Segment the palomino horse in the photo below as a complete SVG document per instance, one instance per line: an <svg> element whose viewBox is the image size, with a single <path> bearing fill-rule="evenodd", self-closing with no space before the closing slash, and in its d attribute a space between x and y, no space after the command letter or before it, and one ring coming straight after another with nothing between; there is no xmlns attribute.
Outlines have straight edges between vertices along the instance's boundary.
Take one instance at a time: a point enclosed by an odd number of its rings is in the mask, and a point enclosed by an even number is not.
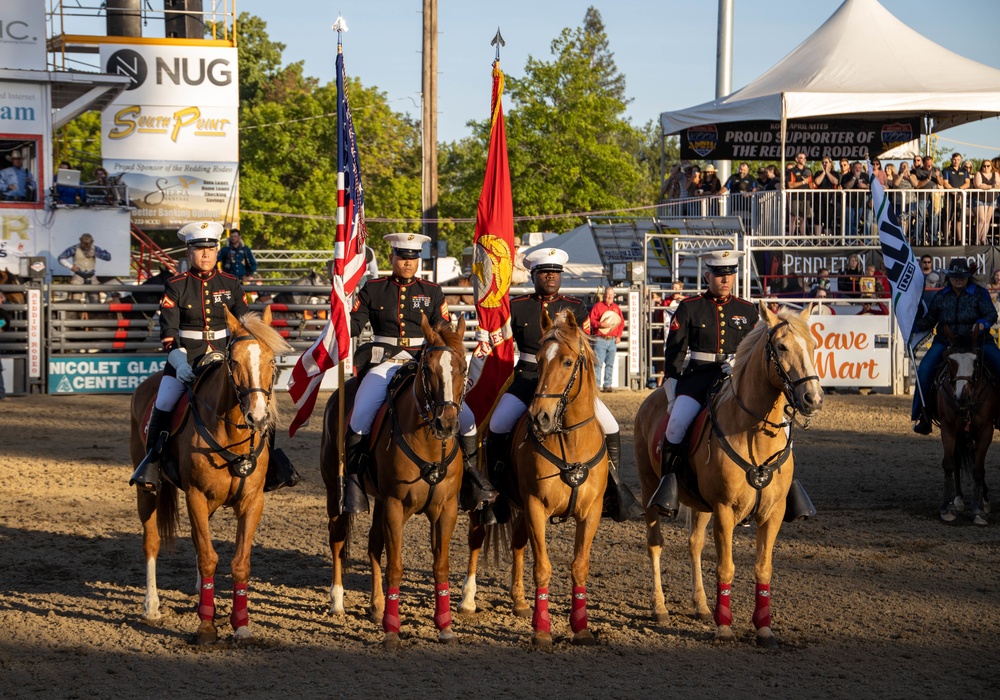
<svg viewBox="0 0 1000 700"><path fill-rule="evenodd" d="M943 448L944 496L939 515L944 522L953 522L956 518L956 513L964 507L962 488L962 472L971 472L973 483L972 517L975 525L987 525L990 507L985 479L985 458L993 437L993 430L998 408L998 394L992 378L985 372L981 355L970 349L953 345L945 353L937 391L937 410Z"/></svg>
<svg viewBox="0 0 1000 700"><path fill-rule="evenodd" d="M253 637L248 625L247 594L252 540L263 510L265 477L269 458L268 431L274 430L278 419L272 388L276 373L275 356L292 350L270 325L270 312L250 313L238 320L226 311L230 335L228 359L207 369L194 386L189 406L178 407L180 427L174 431L163 458L179 465L180 487L185 494L200 578L199 625L196 643L205 644L216 641L214 579L218 558L212 544L208 518L221 506L232 507L237 519L235 550L231 565L234 586L231 619L237 641ZM138 509L143 528L143 543L147 572L143 617L151 621L160 617L156 578L156 560L162 538L170 545L178 527L178 488L165 480L156 494L138 490ZM155 374L140 385L133 396L131 407L131 457L136 466L146 454L145 439L149 408L157 391L162 374Z"/></svg>
<svg viewBox="0 0 1000 700"><path fill-rule="evenodd" d="M402 577L402 539L404 523L413 515L424 512L430 522L435 588L435 620L441 643L458 640L451 628L449 576L449 544L458 516L458 499L463 471L459 440L459 416L464 395L467 366L463 341L465 322L459 318L457 332L444 325L432 330L425 316L422 324L425 341L414 376L401 384L377 419L373 429L371 453L374 459L374 477L365 484L376 499L368 541L368 553L372 571L370 610L373 621L381 621L384 632L383 646L392 649L400 647L399 589ZM343 426L338 419L339 399L335 392L326 405L321 450L321 470L327 489L327 507L333 564L331 595L331 614L343 614L343 572L353 516L341 512L339 504L337 432ZM381 556L386 549L386 592L383 596ZM353 398L353 386L347 385L345 398Z"/></svg>
<svg viewBox="0 0 1000 700"><path fill-rule="evenodd" d="M757 644L772 649L778 645L770 627L770 585L773 547L786 510L786 500L794 474L791 432L796 411L808 417L821 410L823 395L813 362L815 343L807 327L808 308L800 316L786 310L775 315L762 303L760 309L761 322L739 345L732 374L709 403L707 423L696 422L689 453L690 473L679 475L680 500L693 510L689 517L689 550L691 559L694 607L699 620L709 616L702 578L701 557L708 521L714 516L713 532L717 555L716 640L733 641L730 588L735 572L732 551L732 534L736 524L754 521L757 525L755 574L756 594L753 621L757 630ZM644 503L648 503L660 479L659 450L667 414L667 397L664 391L654 391L641 405L635 420L635 455ZM653 613L658 622L666 619L660 572L660 555L663 542L656 507L646 510L647 546L653 569Z"/></svg>
<svg viewBox="0 0 1000 700"><path fill-rule="evenodd" d="M516 616L527 616L530 609L525 599L523 579L525 547L530 538L534 560L535 605L532 618L534 646L552 646L551 626L548 607L551 568L545 539L546 519L561 522L571 518L577 523L571 574L573 587L570 619L574 644L593 645L596 640L588 628L586 592L591 546L602 515L603 498L609 474L604 436L594 412L596 386L593 351L571 313L558 313L554 325L543 311L542 320L543 337L538 357L539 384L528 411L515 428L513 439L512 469L507 474L515 483L508 486L516 512L511 540L512 560L510 593ZM476 539L470 531L471 556L461 611L474 611Z"/></svg>

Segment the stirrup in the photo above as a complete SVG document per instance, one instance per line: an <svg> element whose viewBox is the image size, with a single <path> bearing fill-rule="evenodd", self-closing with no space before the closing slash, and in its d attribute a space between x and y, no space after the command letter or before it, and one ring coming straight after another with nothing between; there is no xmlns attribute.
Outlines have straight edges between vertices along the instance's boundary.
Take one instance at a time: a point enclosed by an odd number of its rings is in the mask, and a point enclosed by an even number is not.
<svg viewBox="0 0 1000 700"><path fill-rule="evenodd" d="M150 450L137 467L129 481L130 486L135 485L137 489L151 493L155 493L159 491L162 485L162 479L158 463L158 456L155 449Z"/></svg>
<svg viewBox="0 0 1000 700"><path fill-rule="evenodd" d="M361 476L357 474L348 474L345 480L344 513L353 514L369 513L369 501L365 491Z"/></svg>
<svg viewBox="0 0 1000 700"><path fill-rule="evenodd" d="M662 477L659 485L647 505L647 507L655 507L663 517L670 518L676 517L679 507L679 497L677 477L675 473L670 473Z"/></svg>
<svg viewBox="0 0 1000 700"><path fill-rule="evenodd" d="M463 473L463 480L460 495L460 504L462 510L469 511L477 509L480 505L485 506L494 503L499 495L498 491L494 488L487 478L472 466L465 466Z"/></svg>
<svg viewBox="0 0 1000 700"><path fill-rule="evenodd" d="M293 487L299 482L301 477L284 451L279 448L271 451L265 480L264 491L269 492L286 486Z"/></svg>
<svg viewBox="0 0 1000 700"><path fill-rule="evenodd" d="M799 519L810 519L815 517L817 513L816 509L801 483L797 479L793 479L788 493L786 496L786 509L783 522L792 522Z"/></svg>

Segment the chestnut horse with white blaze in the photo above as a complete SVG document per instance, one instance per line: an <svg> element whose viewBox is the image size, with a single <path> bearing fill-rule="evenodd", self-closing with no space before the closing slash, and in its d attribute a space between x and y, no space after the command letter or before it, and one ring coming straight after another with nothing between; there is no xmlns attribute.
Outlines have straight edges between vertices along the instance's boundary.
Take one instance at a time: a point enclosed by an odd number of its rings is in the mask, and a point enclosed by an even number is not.
<svg viewBox="0 0 1000 700"><path fill-rule="evenodd" d="M767 648L777 648L770 621L770 588L773 548L786 511L786 499L795 475L791 432L796 412L810 418L821 410L823 394L813 361L815 343L807 324L809 308L798 315L785 310L776 315L761 303L759 323L738 347L732 374L708 403L706 421L694 423L689 454L689 473L679 475L680 502L689 507L689 550L692 568L693 602L698 619L707 619L710 614L702 581L701 558L707 524L714 517L713 532L717 555L717 596L714 614L716 640L733 641L730 589L735 573L732 551L732 534L737 523L756 522L755 607L752 619L757 630L756 643ZM659 452L667 410L667 393L656 390L642 403L635 419L635 455L644 503L648 503L661 478ZM653 615L659 622L667 619L660 574L660 558L663 541L656 506L646 509L647 547L653 568Z"/></svg>
<svg viewBox="0 0 1000 700"><path fill-rule="evenodd" d="M574 555L571 568L572 590L570 621L574 644L591 645L597 641L588 627L586 583L589 573L591 546L602 515L604 493L608 482L608 462L603 431L595 416L596 383L593 351L571 312L560 312L553 323L544 311L540 322L544 333L537 357L539 377L537 389L525 415L518 423L513 434L509 490L514 513L513 523L499 527L514 528L511 537L512 564L510 593L516 616L532 616L532 644L543 647L552 646L551 625L548 606L551 568L546 541L546 521L576 521ZM523 593L524 550L530 539L534 560L535 606L532 614ZM462 611L475 611L475 566L479 551L472 551ZM482 546L483 537L474 538L470 531L470 547Z"/></svg>
<svg viewBox="0 0 1000 700"><path fill-rule="evenodd" d="M957 512L964 508L962 474L971 474L973 485L971 512L974 525L987 525L990 507L985 476L985 458L991 444L1000 399L993 378L986 374L982 355L970 348L953 345L945 353L937 390L937 414L940 425L943 450L944 494L939 517L946 522L955 521Z"/></svg>
<svg viewBox="0 0 1000 700"><path fill-rule="evenodd" d="M463 340L465 321L460 318L456 332L444 324L433 330L424 316L422 326L425 341L414 375L399 386L395 395L387 399L384 420L378 417L371 437L375 479L365 479L368 492L376 498L367 548L373 575L369 610L374 621L381 621L384 633L383 646L392 649L400 647L399 590L403 573L402 552L403 525L414 515L424 513L430 522L435 608L434 622L439 631L439 642L448 643L458 640L451 626L449 575L449 545L458 517L458 499L463 477L459 416L465 391L467 364ZM348 421L338 421L339 401L336 391L327 402L321 448L321 469L327 491L330 544L333 557L333 577L330 594L332 614L343 614L343 573L353 516L340 510L337 433ZM352 380L345 388L345 405L349 409L356 389ZM381 557L386 550L386 591L383 595Z"/></svg>
<svg viewBox="0 0 1000 700"><path fill-rule="evenodd" d="M189 407L176 409L185 413L162 458L177 461L181 484L175 485L165 480L156 494L138 489L137 494L147 572L143 617L151 621L160 617L156 578L156 561L162 539L170 545L178 528L178 486L184 491L200 577L198 644L216 642L214 578L218 557L213 547L208 518L222 505L232 508L237 520L235 552L230 566L234 583L231 621L237 641L252 638L247 607L247 592L253 536L261 518L264 502L264 486L269 457L269 433L275 429L278 417L275 398L272 389L276 374L275 356L293 351L272 327L270 309L261 314L249 313L238 320L226 310L229 335L228 352L225 361L209 367L194 385ZM131 457L135 466L145 457L148 408L155 399L162 373L157 373L145 380L134 392L131 405Z"/></svg>

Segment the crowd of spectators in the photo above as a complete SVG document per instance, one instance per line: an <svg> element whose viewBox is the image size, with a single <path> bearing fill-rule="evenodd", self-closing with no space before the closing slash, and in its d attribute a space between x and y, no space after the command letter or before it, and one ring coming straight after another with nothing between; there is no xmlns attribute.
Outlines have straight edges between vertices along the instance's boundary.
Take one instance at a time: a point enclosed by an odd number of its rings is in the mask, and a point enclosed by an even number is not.
<svg viewBox="0 0 1000 700"><path fill-rule="evenodd" d="M713 165L701 166L686 161L674 165L661 190L661 200L677 200L677 209L669 214L686 216L717 215L720 211L718 195L730 197L728 213L744 219L745 228L751 231L751 200L754 193L783 190L793 193L788 197L785 235L815 238L820 243L842 230L850 244L858 244L863 236L874 235L874 215L869 194L872 176L877 177L888 192L905 234L914 245L956 244L961 241L977 245L1000 243L996 222L997 201L1000 196L1000 158L983 160L978 166L954 152L947 163L939 167L932 156L914 156L911 161L882 165L879 159L871 159L872 173L868 173L869 163L824 157L810 163L804 152L799 152L786 166L786 173L779 179L776 164L760 164L753 178L749 162L738 163L734 174L722 184ZM698 198L710 198L708 206L702 206ZM963 195L947 193L948 189L967 193Z"/></svg>

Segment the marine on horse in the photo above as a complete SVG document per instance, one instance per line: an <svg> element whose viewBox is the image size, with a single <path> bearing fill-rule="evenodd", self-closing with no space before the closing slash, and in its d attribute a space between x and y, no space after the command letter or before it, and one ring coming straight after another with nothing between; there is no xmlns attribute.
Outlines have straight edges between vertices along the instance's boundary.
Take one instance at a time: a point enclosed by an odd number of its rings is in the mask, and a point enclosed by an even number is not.
<svg viewBox="0 0 1000 700"><path fill-rule="evenodd" d="M382 621L388 647L399 643L399 584L402 572L401 541L402 524L414 513L425 512L432 524L437 610L435 618L442 642L452 640L448 580L448 543L454 527L458 503L464 511L477 509L497 498L495 489L477 469L478 444L474 417L463 401L467 367L462 337L466 324L460 318L457 331L451 331L449 310L438 285L417 278L420 249L428 236L401 233L384 236L392 248L392 277L370 280L359 294L351 315L351 335L358 335L368 322L374 331L373 342L358 349L354 362L363 376L359 382L350 379L344 387L346 407L350 410L344 447L348 477L341 493L336 440L340 422L338 394L333 395L327 405L321 456L323 475L327 485L330 540L334 563L331 597L333 613L343 613L342 574L352 515L368 510L367 490L377 497L368 549L373 568L372 615ZM380 557L384 545L387 550L387 600L382 596ZM461 449L462 473L454 466Z"/></svg>
<svg viewBox="0 0 1000 700"><path fill-rule="evenodd" d="M675 388L653 392L642 404L635 420L636 460L644 498L649 498L646 514L647 544L653 569L653 612L658 621L666 619L660 572L661 537L658 514L674 515L680 501L692 508L689 543L696 613L707 616L708 612L702 581L700 558L706 525L713 515L718 565L715 619L718 639L732 639L729 593L733 578L732 533L736 523L755 521L758 527L756 568L757 594L754 618L759 645L776 645L770 626L769 610L771 554L781 521L816 513L803 488L793 477L792 419L797 411L808 417L821 410L822 393L812 360L815 343L806 324L808 309L800 317L786 311L777 316L763 305L749 313L746 302L735 303L731 293L738 252L714 251L706 255L708 290L693 302L682 302L673 318L665 365L670 378L679 379ZM695 401L692 387L703 381L702 373L715 373L722 384L686 440L687 425L675 445L671 440L673 423L687 412L689 425L701 407L684 406ZM672 352L682 353L692 347L689 367L678 377L678 362ZM735 349L729 345L728 338L731 332L743 339ZM764 322L749 330L759 316ZM707 400L708 386L701 395ZM706 308L712 315L703 319Z"/></svg>
<svg viewBox="0 0 1000 700"><path fill-rule="evenodd" d="M491 478L495 481L503 478L511 459L511 436L517 423L534 398L539 380L539 355L543 332L541 317L547 313L550 318L563 310L574 314L576 324L588 335L590 331L589 309L580 299L560 294L563 268L570 258L565 251L554 248L541 248L528 253L523 262L530 270L535 290L533 294L511 298L511 328L519 356L512 384L498 402L490 419L487 446L487 464ZM620 427L612 414L595 393L593 410L604 434L610 464L605 507L605 513L619 522L638 517L642 512L634 496L618 475L621 456ZM481 520L488 523L495 517L500 523L509 520L509 509L502 495L493 508L495 514L486 513Z"/></svg>
<svg viewBox="0 0 1000 700"><path fill-rule="evenodd" d="M213 546L208 519L220 506L232 507L238 522L232 569L234 585L230 619L236 640L251 637L247 599L252 539L262 513L265 479L277 485L273 473L286 470L279 478L291 486L296 477L289 461L276 459L272 438L278 416L272 388L276 374L276 356L292 350L270 326L270 310L261 315L248 312L239 281L214 269L221 226L206 222L185 225L178 234L187 244L191 271L168 280L161 305L161 333L168 352L168 367L143 382L133 395L131 411L131 455L138 467L131 482L139 486L137 494L147 572L143 617L156 620L160 615L156 578L156 560L162 538L172 542L177 530L177 489L184 490L199 569L198 644L216 641L214 579L218 558ZM170 410L185 393L188 400L172 426ZM166 437L173 431L174 437L167 446Z"/></svg>
<svg viewBox="0 0 1000 700"><path fill-rule="evenodd" d="M939 516L946 522L954 521L957 513L963 506L961 480L961 471L971 469L973 480L973 519L976 524L987 525L989 505L985 476L985 457L992 440L994 426L998 419L997 380L1000 376L1000 349L988 331L997 321L998 315L987 290L976 283L973 272L964 259L955 259L946 271L946 285L931 298L926 314L915 323L915 332L924 332L936 327L937 332L917 371L918 387L913 404L914 432L929 435L935 407L942 434L944 481L944 494Z"/></svg>

